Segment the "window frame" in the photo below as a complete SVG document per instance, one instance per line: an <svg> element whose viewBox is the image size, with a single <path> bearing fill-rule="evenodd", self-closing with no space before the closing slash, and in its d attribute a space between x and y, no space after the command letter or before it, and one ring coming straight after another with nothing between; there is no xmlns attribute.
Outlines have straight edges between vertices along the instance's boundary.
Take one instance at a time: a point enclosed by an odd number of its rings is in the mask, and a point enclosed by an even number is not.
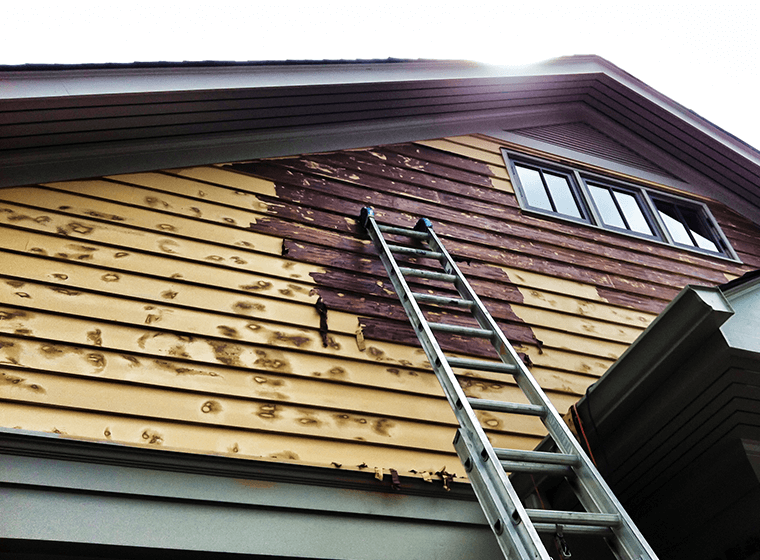
<svg viewBox="0 0 760 560"><path fill-rule="evenodd" d="M545 172L566 177L570 190L579 210L580 217L531 205L521 181L519 191L515 191L520 201L521 206L540 213L546 213L550 215L557 215L568 220L585 223L591 223L592 217L586 201L587 197L580 191L572 170L562 168L549 165L538 164L532 161L522 159L515 161L509 158L511 174L519 179L519 174L516 167L518 164L526 168L539 171L546 191L547 198L549 198L552 207L556 208L556 204L552 199L552 194L548 189L546 182L544 178Z"/></svg>
<svg viewBox="0 0 760 560"><path fill-rule="evenodd" d="M555 163L502 148L503 154L518 203L523 211L541 216L589 226L598 229L718 258L741 262L706 204L686 197L632 182L610 177L574 166ZM530 205L524 190L516 165L538 170L542 173L546 171L567 177L571 190L580 210L581 218ZM591 191L591 185L633 196L652 234L647 234L631 229L618 227L604 222L596 200ZM711 236L708 240L717 247L718 251L676 241L661 217L655 201L674 205L678 210L685 209L695 212L700 222ZM626 224L628 220L617 200L613 197L618 213ZM692 238L690 225L682 223Z"/></svg>

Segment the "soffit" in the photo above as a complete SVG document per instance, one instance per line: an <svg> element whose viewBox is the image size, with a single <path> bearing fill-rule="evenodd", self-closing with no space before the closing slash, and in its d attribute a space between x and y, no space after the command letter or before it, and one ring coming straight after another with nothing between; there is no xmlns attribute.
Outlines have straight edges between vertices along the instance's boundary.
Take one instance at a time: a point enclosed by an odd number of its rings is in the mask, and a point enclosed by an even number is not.
<svg viewBox="0 0 760 560"><path fill-rule="evenodd" d="M514 129L510 132L516 135L546 143L601 159L672 178L677 178L658 165L619 141L612 136L594 127L586 122L577 121L545 126L537 126Z"/></svg>

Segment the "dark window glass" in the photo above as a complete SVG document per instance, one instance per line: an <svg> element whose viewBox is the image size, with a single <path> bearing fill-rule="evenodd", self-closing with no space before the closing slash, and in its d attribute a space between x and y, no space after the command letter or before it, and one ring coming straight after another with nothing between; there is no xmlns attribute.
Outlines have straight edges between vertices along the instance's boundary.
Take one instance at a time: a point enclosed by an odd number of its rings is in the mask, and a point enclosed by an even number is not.
<svg viewBox="0 0 760 560"><path fill-rule="evenodd" d="M628 230L652 236L655 235L652 227L644 214L639 197L631 193L600 185L588 184L594 202L605 225Z"/></svg>
<svg viewBox="0 0 760 560"><path fill-rule="evenodd" d="M566 176L551 174L553 173L544 173L544 177L555 205L557 212L578 218L582 217L576 200L573 193L569 180Z"/></svg>
<svg viewBox="0 0 760 560"><path fill-rule="evenodd" d="M516 166L522 188L529 205L538 208L553 211L553 209L539 172L536 170L517 165Z"/></svg>
<svg viewBox="0 0 760 560"><path fill-rule="evenodd" d="M655 204L659 214L675 243L696 247L713 252L721 252L716 235L711 231L705 218L698 210L690 207L655 199Z"/></svg>
<svg viewBox="0 0 760 560"><path fill-rule="evenodd" d="M567 175L531 168L516 164L515 166L523 192L529 206L536 208L559 213L571 217L582 219L583 216L570 179Z"/></svg>

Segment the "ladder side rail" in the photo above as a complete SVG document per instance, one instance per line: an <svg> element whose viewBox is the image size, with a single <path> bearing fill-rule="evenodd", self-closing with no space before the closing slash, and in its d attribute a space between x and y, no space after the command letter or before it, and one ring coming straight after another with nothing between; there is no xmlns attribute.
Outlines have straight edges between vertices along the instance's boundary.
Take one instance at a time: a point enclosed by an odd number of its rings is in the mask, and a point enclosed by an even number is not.
<svg viewBox="0 0 760 560"><path fill-rule="evenodd" d="M621 515L621 524L612 530L627 555L620 555L618 551L612 550L619 558L656 559L656 555L588 457L538 383L529 371L495 321L472 288L432 228L426 226L429 235L429 244L433 250L444 255L446 272L457 277L455 284L462 298L474 301L473 314L483 328L493 330L495 334L492 341L501 359L506 363L516 365L520 371L515 376L515 380L532 404L543 405L548 411L542 420L561 452L579 456L579 464L573 468L578 479L575 489L579 499L587 511L601 513L615 512Z"/></svg>
<svg viewBox="0 0 760 560"><path fill-rule="evenodd" d="M404 308L450 403L461 429L479 442L480 453L487 452L487 459L483 462L489 473L489 489L493 496L498 496L506 506L503 512L505 517L490 522L502 550L508 558L516 554L520 559L551 560L544 548L538 533L530 522L526 511L500 464L499 460L472 408L468 403L467 398L427 322L400 270L373 216L368 215L365 222L365 227L375 246L379 248L381 261L385 267ZM500 524L499 531L495 530L493 524L497 520Z"/></svg>
<svg viewBox="0 0 760 560"><path fill-rule="evenodd" d="M514 558L507 547L502 544L504 532L518 529L529 532L532 538L536 539L529 553L520 553L516 558L522 560L552 560L542 542L526 510L517 496L511 483L507 480L503 482L497 478L492 477L487 471L494 464L490 459L484 463L480 454L481 445L477 442L462 435L461 428L454 439L454 446L458 456L471 482L471 486L492 529L507 559ZM520 508L513 508L509 502L499 501L505 488L515 495L515 503L519 504ZM499 464L499 470L502 476L506 477Z"/></svg>

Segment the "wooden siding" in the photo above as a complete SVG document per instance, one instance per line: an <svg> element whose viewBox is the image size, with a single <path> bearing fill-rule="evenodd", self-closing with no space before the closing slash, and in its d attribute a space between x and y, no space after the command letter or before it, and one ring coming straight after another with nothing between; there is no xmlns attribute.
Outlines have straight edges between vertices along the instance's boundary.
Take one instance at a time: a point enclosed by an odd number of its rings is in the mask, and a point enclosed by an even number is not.
<svg viewBox="0 0 760 560"><path fill-rule="evenodd" d="M2 189L0 203L0 425L99 440L381 472L390 470L427 477L445 466L463 475L451 448L454 420L371 246L356 226L360 207L372 204L381 221L406 226L427 215L560 412L567 409L613 362L683 286L690 283L719 284L760 264L756 227L716 202L710 206L745 265L570 224L524 215L519 209L496 141L479 135L352 151ZM543 436L542 426L535 419L480 413L496 444L530 449ZM468 395L523 401L511 380L499 374L464 372ZM487 348L450 336L442 341L447 352L482 356ZM455 311L430 311L447 322L468 324L469 318ZM319 300L327 306L327 330L316 305Z"/></svg>

